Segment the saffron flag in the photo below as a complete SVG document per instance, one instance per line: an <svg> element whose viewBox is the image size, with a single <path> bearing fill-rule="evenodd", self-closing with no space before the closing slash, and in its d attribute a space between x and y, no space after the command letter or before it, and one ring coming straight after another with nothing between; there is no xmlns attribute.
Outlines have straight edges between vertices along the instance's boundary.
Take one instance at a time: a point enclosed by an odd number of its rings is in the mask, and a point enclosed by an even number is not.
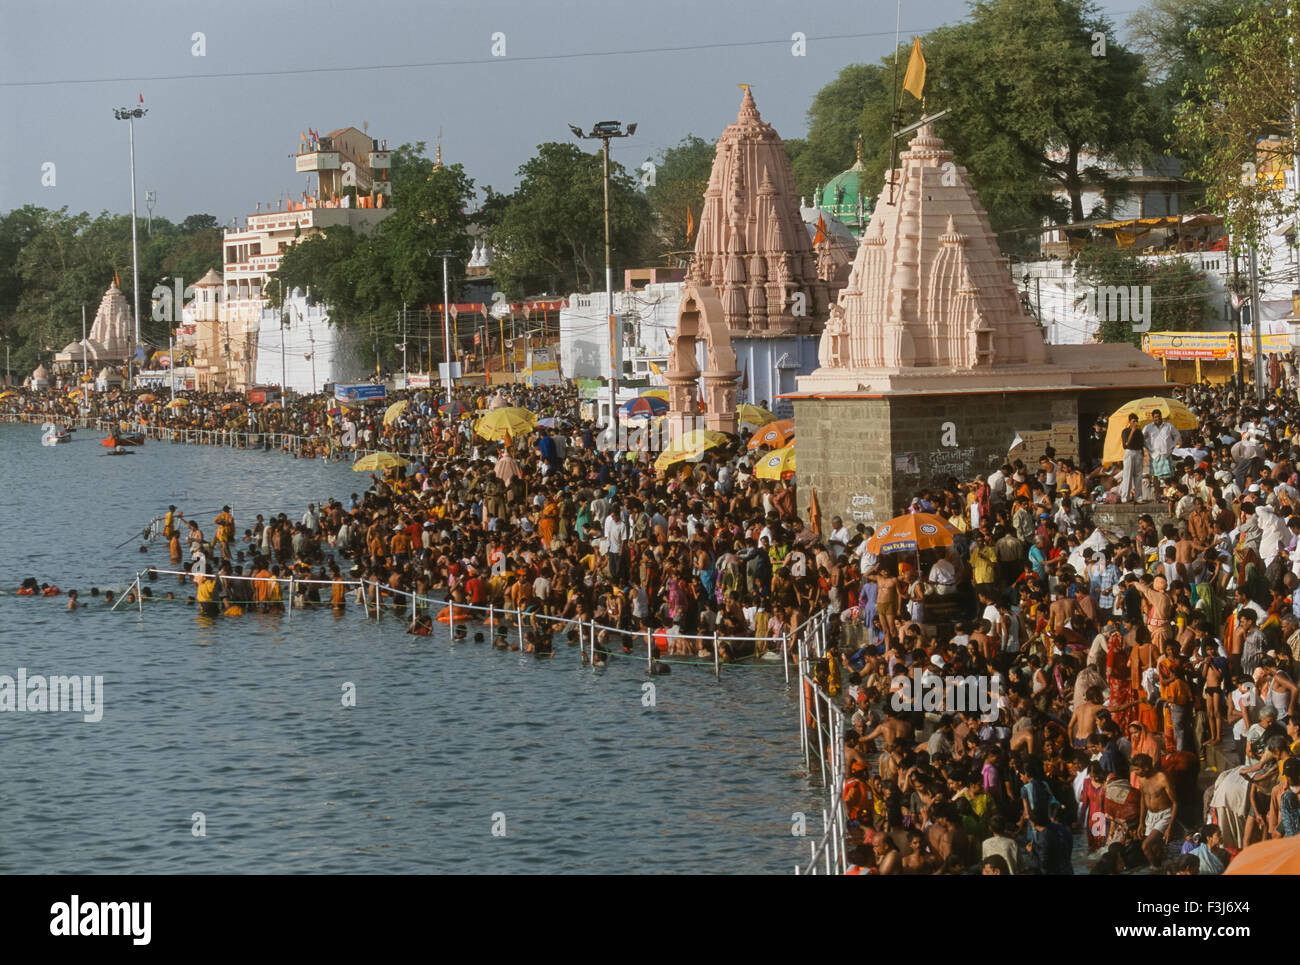
<svg viewBox="0 0 1300 965"><path fill-rule="evenodd" d="M662 375L664 374L661 368L653 361L649 361L648 365L652 373L656 375Z"/></svg>
<svg viewBox="0 0 1300 965"><path fill-rule="evenodd" d="M691 209L688 205L687 212L687 228L686 233L687 241L689 242L693 236L694 231L693 214Z"/></svg>
<svg viewBox="0 0 1300 965"><path fill-rule="evenodd" d="M819 215L816 229L816 233L813 242L814 247L818 246L826 241L826 227L823 216Z"/></svg>
<svg viewBox="0 0 1300 965"><path fill-rule="evenodd" d="M903 89L911 94L919 100L924 100L923 92L926 78L926 62L923 55L919 37L915 37L903 83Z"/></svg>
<svg viewBox="0 0 1300 965"><path fill-rule="evenodd" d="M139 93L139 104L143 104L143 97L142 93Z"/></svg>

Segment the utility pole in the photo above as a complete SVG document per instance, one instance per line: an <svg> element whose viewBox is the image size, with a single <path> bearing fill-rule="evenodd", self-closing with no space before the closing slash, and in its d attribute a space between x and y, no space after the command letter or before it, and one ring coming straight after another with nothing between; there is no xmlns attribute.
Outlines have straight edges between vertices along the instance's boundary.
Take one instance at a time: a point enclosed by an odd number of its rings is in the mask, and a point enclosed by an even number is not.
<svg viewBox="0 0 1300 965"><path fill-rule="evenodd" d="M140 343L139 277L137 231L136 181L135 176L133 127L134 119L141 118L148 112L141 105L134 108L115 109L114 113L115 119L128 119L129 129L130 152L131 198L133 279L134 321L134 337L131 351L128 358L128 391L133 387L133 369L135 350ZM140 103L144 100L141 94Z"/></svg>
<svg viewBox="0 0 1300 965"><path fill-rule="evenodd" d="M406 302L403 303L401 314L401 342L403 357L403 389L409 380L409 374L407 364L406 314Z"/></svg>
<svg viewBox="0 0 1300 965"><path fill-rule="evenodd" d="M81 308L82 308L82 334L83 374L87 373L88 367L87 351L86 340L87 336L86 327L86 306L83 301Z"/></svg>
<svg viewBox="0 0 1300 965"><path fill-rule="evenodd" d="M591 132L584 135L578 126L570 125L571 132L577 137L585 139L600 139L603 145L604 236L605 258L605 284L609 342L609 384L610 414L609 429L611 438L617 438L617 396L619 376L620 344L621 336L619 320L614 310L612 295L612 270L609 190L610 186L610 142L611 138L630 137L636 132L637 124L631 123L625 132L620 121L605 121L596 123Z"/></svg>

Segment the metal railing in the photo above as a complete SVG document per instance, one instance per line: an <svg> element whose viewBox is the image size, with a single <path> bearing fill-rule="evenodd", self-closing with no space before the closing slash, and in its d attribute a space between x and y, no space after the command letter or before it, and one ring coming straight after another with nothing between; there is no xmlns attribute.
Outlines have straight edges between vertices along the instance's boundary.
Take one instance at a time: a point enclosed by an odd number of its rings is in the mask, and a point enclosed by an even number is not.
<svg viewBox="0 0 1300 965"><path fill-rule="evenodd" d="M796 874L842 874L846 872L848 847L847 818L843 800L843 790L847 775L844 738L848 721L834 700L817 681L816 664L826 658L829 621L832 617L829 611L821 611L807 622L796 637L801 748L810 777L816 768L820 774L825 800L823 808L823 832L821 838L810 843L809 863L796 868Z"/></svg>

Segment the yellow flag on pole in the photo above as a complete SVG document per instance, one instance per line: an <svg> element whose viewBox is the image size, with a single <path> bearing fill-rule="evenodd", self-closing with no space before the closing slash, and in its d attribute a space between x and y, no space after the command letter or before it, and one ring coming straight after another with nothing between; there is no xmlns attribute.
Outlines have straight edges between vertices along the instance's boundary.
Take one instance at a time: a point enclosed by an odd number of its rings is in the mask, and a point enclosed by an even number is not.
<svg viewBox="0 0 1300 965"><path fill-rule="evenodd" d="M911 94L919 100L923 100L926 75L926 62L923 55L919 37L915 36L903 84L903 89Z"/></svg>

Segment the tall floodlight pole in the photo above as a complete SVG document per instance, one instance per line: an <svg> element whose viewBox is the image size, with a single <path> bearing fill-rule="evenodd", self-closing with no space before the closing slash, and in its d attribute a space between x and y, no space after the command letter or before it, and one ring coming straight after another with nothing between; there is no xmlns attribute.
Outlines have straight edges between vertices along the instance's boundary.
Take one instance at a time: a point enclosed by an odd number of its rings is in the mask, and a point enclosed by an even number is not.
<svg viewBox="0 0 1300 965"><path fill-rule="evenodd" d="M452 365L453 357L450 336L449 294L448 273L448 262L451 252L441 251L443 274L443 327L444 361L446 365L446 373L444 381L444 387L446 394L446 401L451 401L454 382Z"/></svg>
<svg viewBox="0 0 1300 965"><path fill-rule="evenodd" d="M82 304L82 334L83 376L88 370L88 361L86 340L87 336L86 329L86 306L84 302Z"/></svg>
<svg viewBox="0 0 1300 965"><path fill-rule="evenodd" d="M282 372L281 393L281 405L282 413L287 407L287 368L285 346L284 325L285 306L282 301L280 316L280 329Z"/></svg>
<svg viewBox="0 0 1300 965"><path fill-rule="evenodd" d="M611 439L617 439L617 399L621 334L618 318L614 310L612 294L612 273L610 211L610 142L611 138L630 137L636 132L637 124L632 122L624 132L621 121L604 121L595 124L591 132L584 134L578 126L570 125L571 132L577 137L583 139L600 139L603 145L604 236L605 256L605 284L609 341L609 389L610 411L609 433Z"/></svg>
<svg viewBox="0 0 1300 965"><path fill-rule="evenodd" d="M131 198L133 279L134 325L133 343L128 358L128 391L133 385L133 366L135 351L140 342L139 277L137 231L136 181L135 176L133 127L134 119L141 118L148 112L141 105L133 108L114 109L115 119L127 119L129 126Z"/></svg>

